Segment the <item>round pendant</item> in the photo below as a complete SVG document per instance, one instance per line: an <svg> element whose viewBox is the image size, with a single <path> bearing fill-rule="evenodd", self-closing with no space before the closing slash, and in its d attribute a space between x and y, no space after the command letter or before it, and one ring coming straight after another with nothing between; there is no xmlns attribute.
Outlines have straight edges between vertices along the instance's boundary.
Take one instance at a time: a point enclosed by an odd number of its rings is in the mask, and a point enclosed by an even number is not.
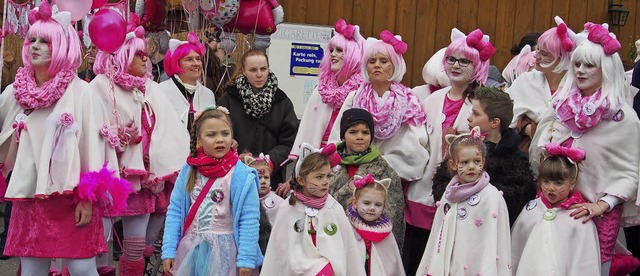
<svg viewBox="0 0 640 276"><path fill-rule="evenodd" d="M467 218L468 214L468 212L466 208L464 207L459 207L457 211L457 217L459 220L463 220Z"/></svg>
<svg viewBox="0 0 640 276"><path fill-rule="evenodd" d="M304 221L301 219L297 219L299 220L296 220L293 226L294 231L300 233L304 230Z"/></svg>
<svg viewBox="0 0 640 276"><path fill-rule="evenodd" d="M549 221L553 220L556 216L557 214L555 209L548 209L544 212L543 217L544 219L548 221Z"/></svg>
<svg viewBox="0 0 640 276"><path fill-rule="evenodd" d="M310 207L307 207L305 211L306 214L310 217L314 217L318 215L318 209Z"/></svg>
<svg viewBox="0 0 640 276"><path fill-rule="evenodd" d="M324 227L324 231L327 235L331 236L335 234L336 234L338 229L336 224L334 223L326 223Z"/></svg>
<svg viewBox="0 0 640 276"><path fill-rule="evenodd" d="M480 198L478 194L477 193L475 194L470 197L469 196L468 203L469 205L474 206L478 204L480 200Z"/></svg>
<svg viewBox="0 0 640 276"><path fill-rule="evenodd" d="M450 208L450 207L449 203L445 203L445 204L443 208L443 209L445 216L448 212Z"/></svg>
<svg viewBox="0 0 640 276"><path fill-rule="evenodd" d="M442 113L441 116L441 123L444 123L446 119L446 117L445 113Z"/></svg>
<svg viewBox="0 0 640 276"><path fill-rule="evenodd" d="M617 122L618 122L622 121L624 117L624 113L623 110L620 110L614 115L613 120Z"/></svg>
<svg viewBox="0 0 640 276"><path fill-rule="evenodd" d="M27 119L27 115L24 114L24 113L20 113L16 115L15 120L15 121L19 123L19 122L23 122Z"/></svg>
<svg viewBox="0 0 640 276"><path fill-rule="evenodd" d="M269 197L264 200L265 206L265 207L269 208L273 208L275 205L275 200L274 202L273 198Z"/></svg>
<svg viewBox="0 0 640 276"><path fill-rule="evenodd" d="M211 197L214 202L217 203L221 202L224 198L225 197L224 192L220 189L215 189L212 193Z"/></svg>
<svg viewBox="0 0 640 276"><path fill-rule="evenodd" d="M527 204L526 206L526 210L530 211L530 210L534 209L537 205L537 201L534 199L535 200L530 200Z"/></svg>
<svg viewBox="0 0 640 276"><path fill-rule="evenodd" d="M587 102L587 103L583 105L582 110L585 115L589 116L594 114L596 110L596 108L595 104L591 102Z"/></svg>

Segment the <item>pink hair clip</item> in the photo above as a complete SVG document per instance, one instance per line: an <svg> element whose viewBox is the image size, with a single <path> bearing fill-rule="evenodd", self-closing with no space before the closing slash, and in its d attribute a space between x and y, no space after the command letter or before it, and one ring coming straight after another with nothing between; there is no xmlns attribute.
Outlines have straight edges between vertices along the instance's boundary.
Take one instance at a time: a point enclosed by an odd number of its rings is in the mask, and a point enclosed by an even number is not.
<svg viewBox="0 0 640 276"><path fill-rule="evenodd" d="M555 143L549 143L545 145L546 152L553 156L567 157L570 161L580 163L585 159L586 154L584 150L578 147L575 148L565 147Z"/></svg>
<svg viewBox="0 0 640 276"><path fill-rule="evenodd" d="M563 49L567 52L571 52L575 47L576 46L574 41L570 38L569 33L570 30L567 25L560 17L556 16L554 19L556 22L557 26L556 30L556 34L558 35L561 40L562 45Z"/></svg>
<svg viewBox="0 0 640 276"><path fill-rule="evenodd" d="M366 174L363 178L355 180L354 181L354 185L357 189L361 189L365 186L369 184L374 184L375 182L375 181L371 174Z"/></svg>
<svg viewBox="0 0 640 276"><path fill-rule="evenodd" d="M478 50L480 59L482 61L486 61L492 57L496 50L492 44L486 39L484 35L480 29L476 29L470 33L466 38L466 42L468 46L472 47Z"/></svg>
<svg viewBox="0 0 640 276"><path fill-rule="evenodd" d="M584 27L588 32L587 39L592 42L600 44L603 47L605 54L609 56L617 52L621 49L621 45L619 41L613 36L609 33L608 29L601 25L590 22L584 23Z"/></svg>
<svg viewBox="0 0 640 276"><path fill-rule="evenodd" d="M354 35L357 28L353 25L347 24L345 20L343 19L339 19L336 23L334 29L335 27L335 30L346 38L352 40L354 39Z"/></svg>
<svg viewBox="0 0 640 276"><path fill-rule="evenodd" d="M408 45L390 32L391 31L385 30L380 33L380 37L382 41L392 46L395 52L400 55L404 54L407 50Z"/></svg>

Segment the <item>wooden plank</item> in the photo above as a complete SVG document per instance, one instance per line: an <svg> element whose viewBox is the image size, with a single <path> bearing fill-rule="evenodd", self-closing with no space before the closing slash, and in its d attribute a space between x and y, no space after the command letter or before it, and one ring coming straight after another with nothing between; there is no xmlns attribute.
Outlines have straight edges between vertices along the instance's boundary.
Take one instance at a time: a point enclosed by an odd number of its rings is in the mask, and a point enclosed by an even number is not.
<svg viewBox="0 0 640 276"><path fill-rule="evenodd" d="M530 0L518 0L516 5L514 25L512 43L513 44L519 43L519 42L523 36L533 31L534 13L535 6L535 2Z"/></svg>
<svg viewBox="0 0 640 276"><path fill-rule="evenodd" d="M360 26L361 33L365 38L373 35L373 25L374 19L373 15L375 6L371 0L353 0L353 22L349 22L352 24L356 24Z"/></svg>
<svg viewBox="0 0 640 276"><path fill-rule="evenodd" d="M458 9L457 14L456 27L466 34L478 28L477 16L479 12L478 9L478 0L459 0ZM484 12L484 6L483 9Z"/></svg>
<svg viewBox="0 0 640 276"><path fill-rule="evenodd" d="M630 56L631 46L634 43L636 35L634 25L630 22L628 22L623 27L617 26L611 26L609 31L613 31L617 36L622 46L621 50L619 52L621 59L626 62L631 62L633 61ZM634 0L622 0L623 7L631 11L635 11L637 8L637 2ZM632 19L636 16L630 12L627 22Z"/></svg>
<svg viewBox="0 0 640 276"><path fill-rule="evenodd" d="M328 1L307 0L306 23L312 24L325 25L329 25L329 6L327 2ZM297 1L304 2L303 0L299 0Z"/></svg>
<svg viewBox="0 0 640 276"><path fill-rule="evenodd" d="M555 15L553 13L554 2L565 1L567 0L557 0L553 1L547 0L535 0L534 20L533 25L531 32L536 32L541 33L550 28L550 23L553 23L552 19Z"/></svg>
<svg viewBox="0 0 640 276"><path fill-rule="evenodd" d="M569 18L571 17L570 12L570 1L568 0L556 0L554 1L553 2L553 9L551 18L549 18L548 23L549 24L545 30L556 26L555 22L553 21L553 17L558 16L559 16L566 22L568 22Z"/></svg>
<svg viewBox="0 0 640 276"><path fill-rule="evenodd" d="M351 24L352 19L353 5L353 1L349 0L331 0L331 3L329 9L330 10L329 15L329 21L330 25L335 25L335 22L340 19L344 19L346 22Z"/></svg>
<svg viewBox="0 0 640 276"><path fill-rule="evenodd" d="M496 24L497 19L495 13L496 9L497 11L498 0L478 0L478 8L477 17L478 15L477 23L477 27L481 29L484 33L490 36L490 41L495 44ZM487 12L481 12L480 10L485 11Z"/></svg>
<svg viewBox="0 0 640 276"><path fill-rule="evenodd" d="M397 3L395 29L394 35L395 34L401 35L404 42L408 44L408 50L403 56L407 67L407 71L403 78L403 83L409 86L412 86L416 83L420 83L419 80L414 81L412 73L416 71L419 66L421 71L422 66L415 59L415 52L418 51L415 41L416 16L417 12L416 9L418 0L398 0Z"/></svg>
<svg viewBox="0 0 640 276"><path fill-rule="evenodd" d="M593 22L602 23L607 22L608 18L608 4L606 1L594 0L588 0L586 4L587 8L586 18L585 22ZM635 1L633 1L635 9Z"/></svg>
<svg viewBox="0 0 640 276"><path fill-rule="evenodd" d="M373 36L379 39L379 33L384 30L389 30L395 34L396 32L396 12L397 4L398 0L394 1L384 0L375 0L375 7L373 15L374 20L373 23Z"/></svg>
<svg viewBox="0 0 640 276"><path fill-rule="evenodd" d="M571 14L569 19L564 19L570 28L576 32L579 32L583 30L583 26L586 21L587 11L587 2L583 0L571 0L570 7L570 12Z"/></svg>
<svg viewBox="0 0 640 276"><path fill-rule="evenodd" d="M424 81L422 77L422 68L429 58L438 50L445 46L441 45L436 45L435 40L436 28L437 22L438 0L418 0L416 8L416 24L414 32L414 53L413 57L414 61L413 71L409 72L412 76L412 86L416 86L424 84Z"/></svg>
<svg viewBox="0 0 640 276"><path fill-rule="evenodd" d="M459 0L438 0L438 11L436 21L436 30L435 41L436 49L439 49L443 47L447 47L451 42L450 38L452 28L456 27L457 17L458 4Z"/></svg>
<svg viewBox="0 0 640 276"><path fill-rule="evenodd" d="M306 23L307 7L307 2L299 0L280 0L279 2L283 7L285 14L285 22L294 23Z"/></svg>
<svg viewBox="0 0 640 276"><path fill-rule="evenodd" d="M511 59L510 49L514 43L520 42L518 37L516 42L513 36L513 32L515 17L516 1L502 0L498 2L496 13L496 26L501 26L496 28L494 44L497 51L492 59L492 63L502 69Z"/></svg>

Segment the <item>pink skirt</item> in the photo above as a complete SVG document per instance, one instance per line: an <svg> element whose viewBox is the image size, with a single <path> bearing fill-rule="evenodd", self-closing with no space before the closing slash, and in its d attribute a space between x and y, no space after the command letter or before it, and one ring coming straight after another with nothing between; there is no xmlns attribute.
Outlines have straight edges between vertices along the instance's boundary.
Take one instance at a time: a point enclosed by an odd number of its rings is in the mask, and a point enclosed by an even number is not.
<svg viewBox="0 0 640 276"><path fill-rule="evenodd" d="M71 195L56 195L46 199L14 200L13 204L8 234L4 254L10 256L45 258L64 258L79 259L90 258L107 251L102 224L97 205L94 205L93 212L90 223L80 227L75 226L75 204Z"/></svg>
<svg viewBox="0 0 640 276"><path fill-rule="evenodd" d="M127 210L123 213L116 216L134 216L153 213L156 207L156 195L152 193L149 189L143 188L139 192L131 193L127 200ZM102 214L104 217L115 216L115 214L110 214L103 208Z"/></svg>
<svg viewBox="0 0 640 276"><path fill-rule="evenodd" d="M169 205L170 199L171 194L174 187L174 183L172 183L166 182L162 191L156 195L155 210L153 214L156 215L166 215L167 210Z"/></svg>

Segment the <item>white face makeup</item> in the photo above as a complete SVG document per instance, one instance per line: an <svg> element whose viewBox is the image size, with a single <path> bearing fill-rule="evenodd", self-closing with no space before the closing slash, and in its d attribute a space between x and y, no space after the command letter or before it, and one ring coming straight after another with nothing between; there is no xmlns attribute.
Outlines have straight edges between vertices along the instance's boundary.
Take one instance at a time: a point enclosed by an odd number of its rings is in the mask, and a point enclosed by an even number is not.
<svg viewBox="0 0 640 276"><path fill-rule="evenodd" d="M51 61L51 49L50 42L41 37L33 37L30 39L29 50L29 55L32 66L37 67L44 66L48 67Z"/></svg>
<svg viewBox="0 0 640 276"><path fill-rule="evenodd" d="M331 71L335 73L341 69L344 63L343 60L343 49L341 48L336 47L331 50Z"/></svg>
<svg viewBox="0 0 640 276"><path fill-rule="evenodd" d="M581 90L583 95L588 96L594 94L602 85L602 69L594 64L589 63L581 61L575 61L573 64L573 68L576 79L576 83L577 87Z"/></svg>

